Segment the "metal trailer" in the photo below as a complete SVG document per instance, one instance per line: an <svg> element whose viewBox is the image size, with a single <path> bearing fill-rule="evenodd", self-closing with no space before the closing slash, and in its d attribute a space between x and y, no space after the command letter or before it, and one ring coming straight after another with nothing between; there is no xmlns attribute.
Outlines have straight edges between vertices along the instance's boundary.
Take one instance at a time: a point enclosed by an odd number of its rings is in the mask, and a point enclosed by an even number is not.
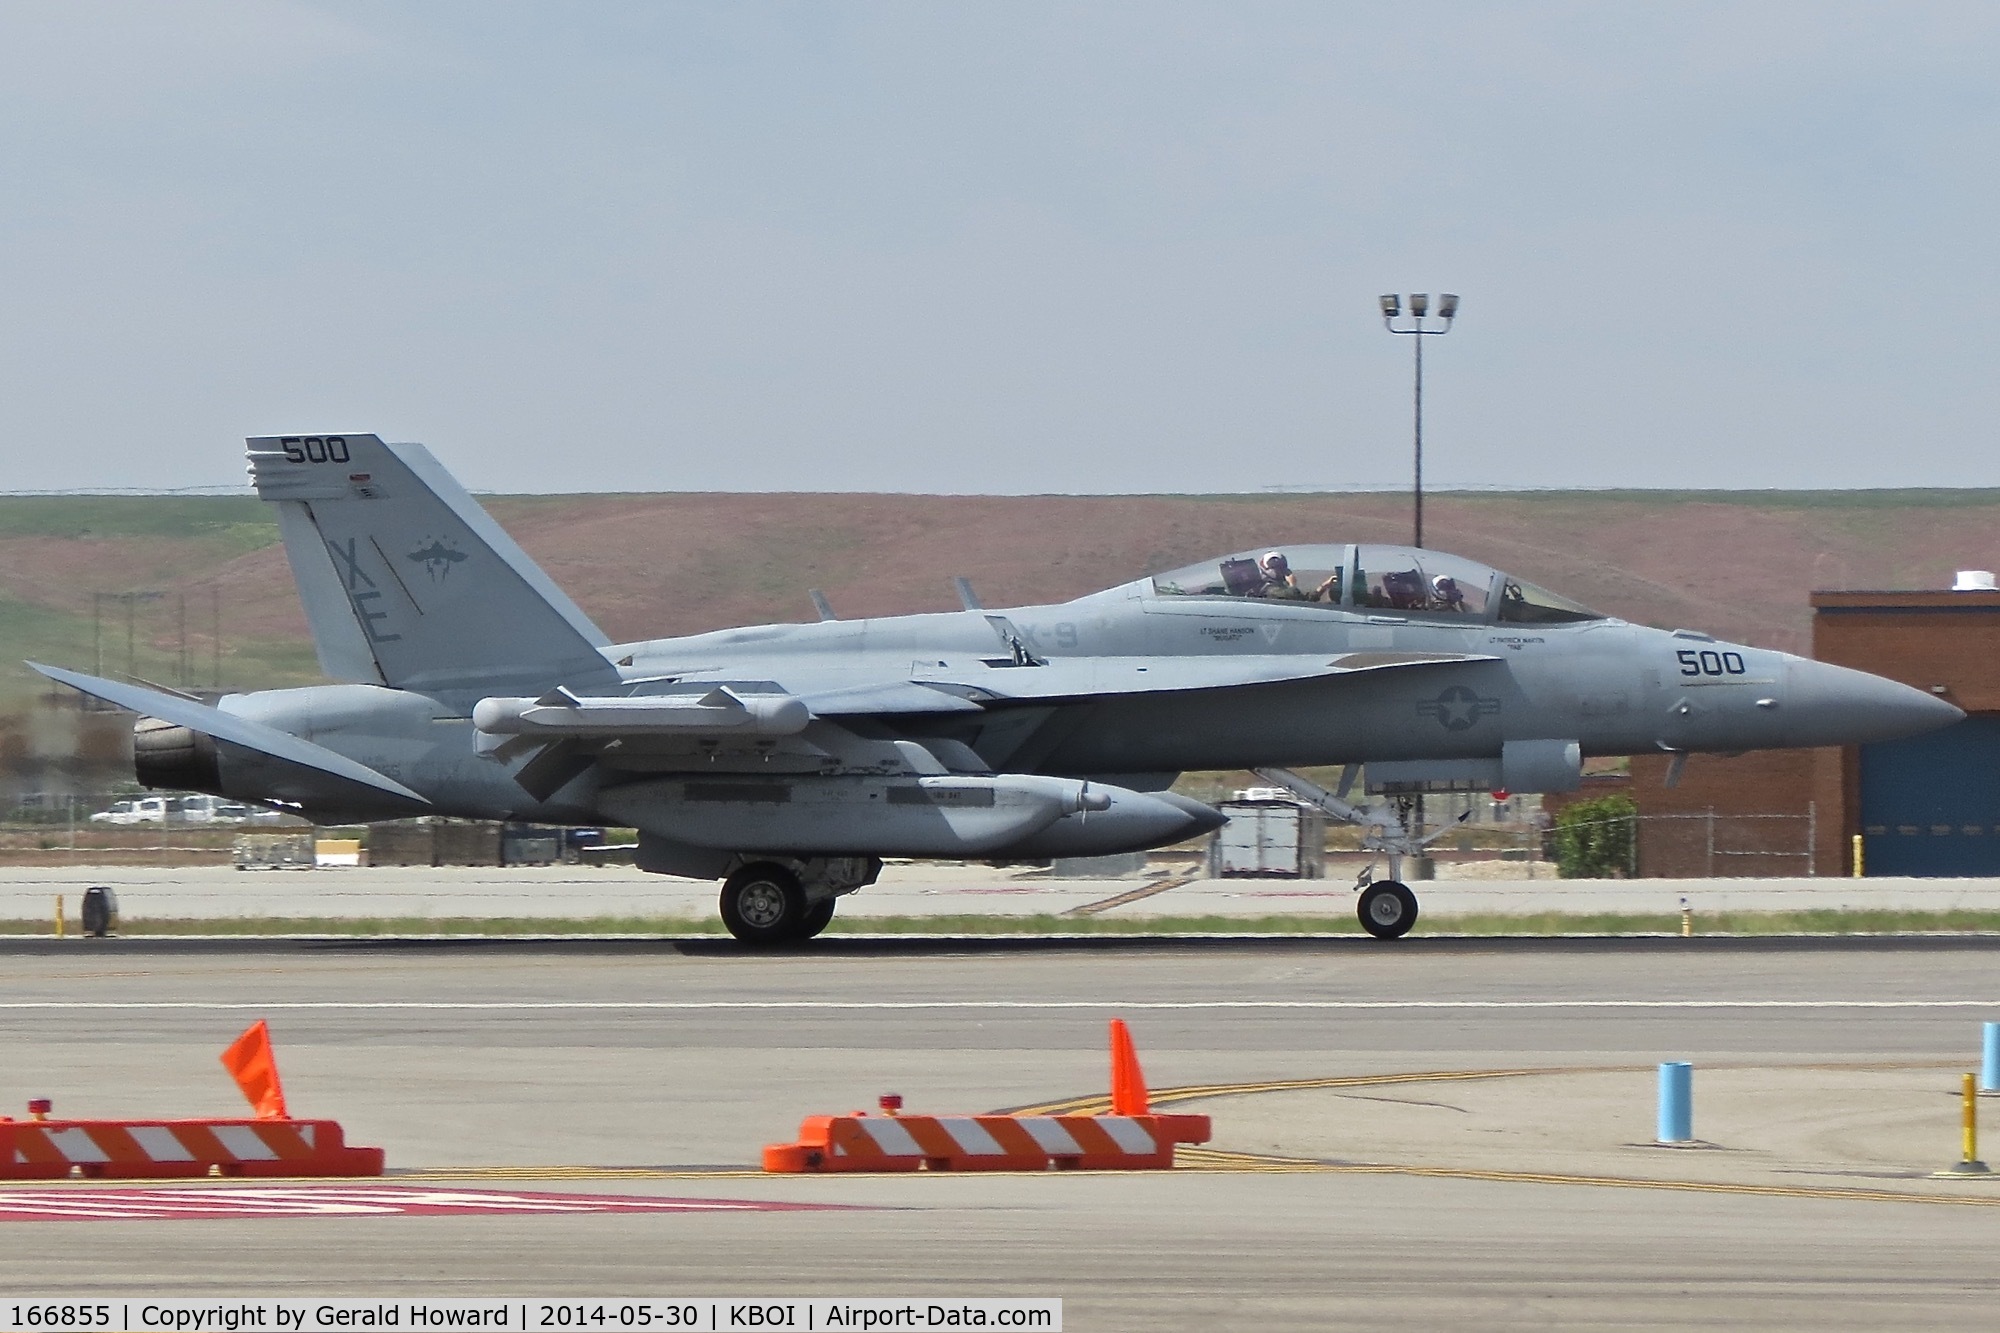
<svg viewBox="0 0 2000 1333"><path fill-rule="evenodd" d="M268 833L238 833L233 840L233 862L237 870L278 869L313 869L316 864L316 839L313 829Z"/></svg>
<svg viewBox="0 0 2000 1333"><path fill-rule="evenodd" d="M1291 799L1257 799L1226 801L1217 807L1230 821L1210 836L1209 873L1213 878L1264 877L1315 879L1323 877L1325 860L1324 817L1321 811Z"/></svg>

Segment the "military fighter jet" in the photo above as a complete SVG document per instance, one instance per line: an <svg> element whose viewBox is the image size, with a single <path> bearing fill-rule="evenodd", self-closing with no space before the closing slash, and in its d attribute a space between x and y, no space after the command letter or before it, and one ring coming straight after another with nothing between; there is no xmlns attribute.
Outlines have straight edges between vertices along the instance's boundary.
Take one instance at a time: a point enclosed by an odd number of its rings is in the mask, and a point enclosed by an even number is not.
<svg viewBox="0 0 2000 1333"><path fill-rule="evenodd" d="M1220 812L1168 790L1182 771L1366 764L1369 791L1573 790L1585 756L1854 744L1913 735L1960 719L1954 706L1902 684L1792 655L1611 619L1501 571L1437 551L1376 544L1280 544L1205 561L1063 603L986 611L962 584L966 611L749 627L646 642L611 643L421 446L356 434L251 438L248 463L257 494L273 504L325 674L340 684L227 695L214 704L40 665L44 675L135 712L136 775L147 785L287 805L322 823L426 814L636 827L643 870L722 881L720 915L738 940L765 945L817 935L842 896L875 881L884 856L1010 861L1129 852L1176 843L1221 825ZM1359 885L1361 923L1380 938L1404 934L1418 905L1393 877Z"/></svg>

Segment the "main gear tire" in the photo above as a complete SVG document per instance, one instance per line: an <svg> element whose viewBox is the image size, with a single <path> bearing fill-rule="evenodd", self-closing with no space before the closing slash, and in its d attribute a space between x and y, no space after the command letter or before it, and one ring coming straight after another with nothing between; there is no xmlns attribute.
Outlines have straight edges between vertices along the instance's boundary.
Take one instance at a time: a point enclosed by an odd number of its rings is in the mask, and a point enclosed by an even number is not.
<svg viewBox="0 0 2000 1333"><path fill-rule="evenodd" d="M819 935L834 918L838 898L828 897L808 907L804 913L794 938L801 940L811 939Z"/></svg>
<svg viewBox="0 0 2000 1333"><path fill-rule="evenodd" d="M803 889L796 875L781 865L767 862L748 864L729 876L722 887L719 903L721 918L732 936L746 945L765 947L799 939L809 911Z"/></svg>
<svg viewBox="0 0 2000 1333"><path fill-rule="evenodd" d="M1370 884L1361 894L1357 907L1357 915L1361 925L1369 934L1379 939L1395 939L1407 934L1417 921L1419 909L1416 897L1406 885L1391 879Z"/></svg>

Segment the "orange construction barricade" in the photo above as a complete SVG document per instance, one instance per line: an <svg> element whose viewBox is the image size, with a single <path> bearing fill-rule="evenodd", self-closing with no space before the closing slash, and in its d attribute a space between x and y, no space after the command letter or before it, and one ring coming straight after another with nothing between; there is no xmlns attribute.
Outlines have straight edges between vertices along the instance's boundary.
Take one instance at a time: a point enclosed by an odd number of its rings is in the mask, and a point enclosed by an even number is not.
<svg viewBox="0 0 2000 1333"><path fill-rule="evenodd" d="M1153 1114L1135 1050L1123 1020L1111 1020L1112 1085L1110 1115L1010 1115L932 1116L902 1114L900 1097L882 1097L882 1113L808 1117L796 1143L769 1145L763 1151L763 1169L770 1173L939 1170L1158 1169L1172 1167L1175 1144L1207 1142L1212 1130L1208 1116Z"/></svg>
<svg viewBox="0 0 2000 1333"><path fill-rule="evenodd" d="M222 1176L287 1177L381 1176L385 1169L384 1149L347 1146L341 1125L331 1120L295 1120L288 1117L267 1027L261 1019L226 1049L221 1058L256 1113L256 1119L53 1120L49 1098L29 1102L30 1120L0 1117L0 1179L100 1178L123 1179Z"/></svg>

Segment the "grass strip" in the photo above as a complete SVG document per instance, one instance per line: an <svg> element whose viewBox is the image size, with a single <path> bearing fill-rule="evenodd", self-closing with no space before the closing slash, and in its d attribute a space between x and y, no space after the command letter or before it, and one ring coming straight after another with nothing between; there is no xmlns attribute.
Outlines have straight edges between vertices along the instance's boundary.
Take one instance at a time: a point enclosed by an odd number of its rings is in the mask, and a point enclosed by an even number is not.
<svg viewBox="0 0 2000 1333"><path fill-rule="evenodd" d="M316 935L367 937L397 935L570 936L627 935L720 936L725 933L719 920L709 917L603 917L586 918L276 917L210 919L125 919L118 932L126 937ZM828 935L932 934L992 936L1094 935L1356 935L1361 929L1352 915L1316 915L1115 917L952 915L835 918ZM2000 933L2000 911L1822 910L1779 912L1721 912L1696 915L1693 933L1744 936L1882 934L1918 932ZM1415 933L1501 937L1679 933L1678 913L1547 913L1425 916ZM47 920L0 921L0 936L49 935Z"/></svg>

